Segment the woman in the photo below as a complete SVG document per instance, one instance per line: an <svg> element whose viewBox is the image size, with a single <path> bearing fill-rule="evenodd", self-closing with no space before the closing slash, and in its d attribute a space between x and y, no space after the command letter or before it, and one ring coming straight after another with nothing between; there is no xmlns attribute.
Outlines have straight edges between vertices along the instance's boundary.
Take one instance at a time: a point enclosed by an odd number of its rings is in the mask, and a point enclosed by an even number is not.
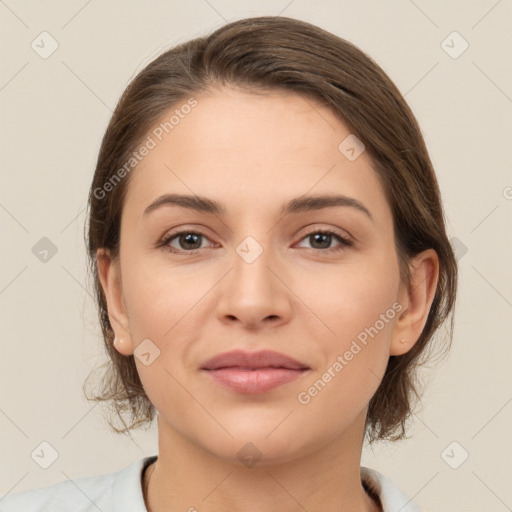
<svg viewBox="0 0 512 512"><path fill-rule="evenodd" d="M141 459L119 472L65 482L8 496L0 503L2 510L72 510L188 511L416 511L420 508L379 471L360 466L363 441L401 440L416 397L415 370L431 346L434 333L453 312L457 285L457 264L447 237L438 185L418 124L398 90L376 63L349 42L305 22L284 17L260 17L240 20L165 52L140 72L123 94L104 136L89 197L88 247L105 345L110 361L100 393L90 399L110 401L123 423L122 433L151 422L157 412L159 454Z"/></svg>

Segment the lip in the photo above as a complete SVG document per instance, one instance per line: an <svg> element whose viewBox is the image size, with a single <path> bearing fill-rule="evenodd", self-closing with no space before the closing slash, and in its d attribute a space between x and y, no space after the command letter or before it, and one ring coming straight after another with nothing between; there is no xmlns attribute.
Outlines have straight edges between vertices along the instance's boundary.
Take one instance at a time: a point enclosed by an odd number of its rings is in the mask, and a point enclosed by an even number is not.
<svg viewBox="0 0 512 512"><path fill-rule="evenodd" d="M260 393L268 391L297 379L309 370L308 366L286 355L273 351L265 350L252 353L240 350L236 350L217 355L209 360L200 368L207 373L218 383L240 393Z"/></svg>
<svg viewBox="0 0 512 512"><path fill-rule="evenodd" d="M205 372L213 378L218 383L240 393L253 394L266 392L282 385L290 382L300 377L309 370L305 369L301 370L294 370L282 368L266 368L251 370L232 367L214 370L205 370Z"/></svg>
<svg viewBox="0 0 512 512"><path fill-rule="evenodd" d="M223 368L228 368L233 367L244 368L253 370L263 368L283 368L291 370L295 370L308 369L308 366L290 357L278 352L268 350L264 350L256 352L249 352L241 350L235 350L217 355L205 362L201 368L207 370L217 370Z"/></svg>

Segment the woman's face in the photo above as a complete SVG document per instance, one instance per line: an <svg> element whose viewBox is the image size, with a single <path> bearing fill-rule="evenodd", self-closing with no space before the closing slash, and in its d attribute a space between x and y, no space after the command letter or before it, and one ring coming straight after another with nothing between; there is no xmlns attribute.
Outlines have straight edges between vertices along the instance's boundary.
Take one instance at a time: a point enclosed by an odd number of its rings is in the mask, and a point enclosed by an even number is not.
<svg viewBox="0 0 512 512"><path fill-rule="evenodd" d="M125 356L133 353L144 389L159 413L160 436L176 433L219 457L236 462L252 442L263 463L289 460L315 451L344 436L354 441L362 430L368 402L377 389L396 341L396 325L403 306L391 211L369 157L353 137L348 127L332 113L316 102L291 93L254 94L231 89L221 89L195 97L198 105L188 110L177 105L158 121L145 143L151 147L132 174L122 214L120 258L115 267L120 284L118 304L112 296L108 306L124 342L116 347ZM213 372L201 369L212 356L237 349L249 352L273 350L291 357L309 369L292 374L294 379L268 390L238 391L219 382ZM214 202L223 210L214 213L166 202L146 212L148 207L166 193L190 197L190 205L199 198ZM317 209L312 198L336 196L349 198ZM181 113L167 135L161 126L177 108Z"/></svg>

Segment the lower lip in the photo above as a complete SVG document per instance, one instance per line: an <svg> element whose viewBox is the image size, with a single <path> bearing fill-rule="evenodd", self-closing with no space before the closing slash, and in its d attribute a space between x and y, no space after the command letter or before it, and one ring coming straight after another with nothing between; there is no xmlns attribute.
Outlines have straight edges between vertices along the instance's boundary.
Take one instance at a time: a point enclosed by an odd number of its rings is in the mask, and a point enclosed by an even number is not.
<svg viewBox="0 0 512 512"><path fill-rule="evenodd" d="M241 369L233 367L207 371L217 382L238 392L245 393L260 393L265 392L292 381L304 374L308 370L296 370L280 368L262 368L254 370Z"/></svg>

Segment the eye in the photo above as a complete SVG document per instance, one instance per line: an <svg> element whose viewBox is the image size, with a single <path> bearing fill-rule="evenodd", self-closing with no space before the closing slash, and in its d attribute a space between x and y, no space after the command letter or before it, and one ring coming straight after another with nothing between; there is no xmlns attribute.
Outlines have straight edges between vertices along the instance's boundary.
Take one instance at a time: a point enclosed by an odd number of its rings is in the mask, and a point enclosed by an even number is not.
<svg viewBox="0 0 512 512"><path fill-rule="evenodd" d="M353 245L352 241L336 232L327 230L319 230L317 229L307 234L302 240L309 239L313 245L312 249L324 252L334 252L342 250ZM335 247L329 247L334 239L339 242L339 246Z"/></svg>
<svg viewBox="0 0 512 512"><path fill-rule="evenodd" d="M188 253L189 254L195 254L199 249L203 248L201 243L203 238L209 240L205 235L199 232L188 230L183 230L169 235L163 239L159 246L166 250L173 253L180 254ZM181 247L174 246L170 243L176 239L176 243Z"/></svg>
<svg viewBox="0 0 512 512"><path fill-rule="evenodd" d="M196 254L200 249L205 248L201 242L209 239L203 233L189 230L184 230L165 236L158 246L165 250L175 254ZM302 240L309 239L314 246L310 249L326 253L339 251L351 246L353 246L353 242L340 234L333 231L316 229L307 234ZM333 240L338 241L339 245L336 247L330 247Z"/></svg>

